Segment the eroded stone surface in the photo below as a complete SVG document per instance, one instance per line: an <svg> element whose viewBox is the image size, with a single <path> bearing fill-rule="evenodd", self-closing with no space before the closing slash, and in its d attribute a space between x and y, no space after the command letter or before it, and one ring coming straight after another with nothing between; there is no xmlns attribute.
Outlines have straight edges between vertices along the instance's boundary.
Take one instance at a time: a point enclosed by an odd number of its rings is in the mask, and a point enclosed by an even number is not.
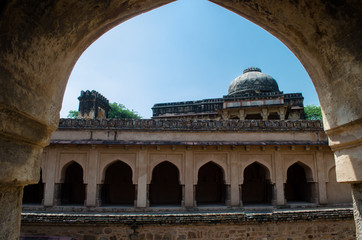
<svg viewBox="0 0 362 240"><path fill-rule="evenodd" d="M23 188L18 186L8 186L0 185L0 240L15 240L19 239L20 223L21 201Z"/></svg>

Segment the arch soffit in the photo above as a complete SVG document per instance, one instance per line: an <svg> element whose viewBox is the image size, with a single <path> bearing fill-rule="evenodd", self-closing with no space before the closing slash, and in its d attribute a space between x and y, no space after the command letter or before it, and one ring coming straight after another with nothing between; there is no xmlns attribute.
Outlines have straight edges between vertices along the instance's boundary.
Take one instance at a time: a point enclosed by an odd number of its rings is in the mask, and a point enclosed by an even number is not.
<svg viewBox="0 0 362 240"><path fill-rule="evenodd" d="M260 159L262 160L248 160L245 165L243 165L240 176L239 177L239 184L243 184L244 180L244 173L245 169L255 163L256 163L262 166L266 171L266 178L272 182L270 183L275 183L274 178L275 180L274 175L272 169L271 163L267 161Z"/></svg>
<svg viewBox="0 0 362 240"><path fill-rule="evenodd" d="M86 176L85 169L82 163L79 162L75 160L70 160L61 165L63 166L59 168L60 172L58 181L55 183L63 183L65 178L65 174L67 169L71 164L75 163L81 166L83 173L83 183L86 184L86 180L85 182Z"/></svg>
<svg viewBox="0 0 362 240"><path fill-rule="evenodd" d="M166 162L168 162L176 167L179 173L179 181L181 185L185 184L182 176L184 175L182 169L181 162L178 161L174 159L170 159L166 160L162 159L158 159L151 162L149 166L148 177L147 184L150 184L151 182L154 168L158 166L160 164Z"/></svg>
<svg viewBox="0 0 362 240"><path fill-rule="evenodd" d="M109 167L115 163L120 162L124 163L125 164L129 167L131 168L132 174L132 183L135 184L136 184L137 181L135 171L135 167L132 161L128 159L124 159L120 160L121 159L114 159L116 160L111 160L103 163L100 167L100 171L99 172L100 176L98 177L99 181L97 181L97 184L103 184L105 179L106 172L108 168Z"/></svg>
<svg viewBox="0 0 362 240"><path fill-rule="evenodd" d="M288 165L286 165L284 173L284 183L286 183L287 179L287 173L289 168L295 164L301 165L300 166L304 169L306 176L307 182L317 182L316 176L315 173L313 166L312 166L306 162L302 160L294 160L296 161L289 162Z"/></svg>
<svg viewBox="0 0 362 240"><path fill-rule="evenodd" d="M196 185L198 181L198 175L200 168L204 166L209 163L213 163L219 167L220 167L222 171L224 176L223 176L225 183L226 184L230 184L229 173L228 175L227 167L227 163L224 161L223 161L216 159L208 160L210 159L205 159L196 162L194 181L194 185Z"/></svg>

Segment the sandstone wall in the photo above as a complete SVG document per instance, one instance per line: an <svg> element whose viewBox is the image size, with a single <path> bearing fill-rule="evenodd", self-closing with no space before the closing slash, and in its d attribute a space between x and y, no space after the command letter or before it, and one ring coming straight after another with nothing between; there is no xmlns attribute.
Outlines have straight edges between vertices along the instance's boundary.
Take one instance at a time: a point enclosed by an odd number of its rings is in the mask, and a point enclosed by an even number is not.
<svg viewBox="0 0 362 240"><path fill-rule="evenodd" d="M130 216L113 215L87 215L47 214L23 214L21 235L30 237L51 236L73 237L78 240L124 240L128 239L147 240L184 240L188 239L197 240L205 239L210 240L221 240L225 239L236 240L246 239L251 240L302 240L307 239L350 240L355 239L355 229L351 210L340 210L310 211L294 211L264 214L244 214L240 213L208 214L181 214L177 215L163 214L142 214Z"/></svg>

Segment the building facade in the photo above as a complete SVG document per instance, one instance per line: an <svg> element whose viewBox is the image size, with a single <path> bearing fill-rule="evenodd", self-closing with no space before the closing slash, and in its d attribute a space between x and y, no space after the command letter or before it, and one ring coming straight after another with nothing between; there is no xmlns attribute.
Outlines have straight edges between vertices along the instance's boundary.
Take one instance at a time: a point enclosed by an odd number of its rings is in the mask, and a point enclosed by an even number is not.
<svg viewBox="0 0 362 240"><path fill-rule="evenodd" d="M230 84L228 94L222 98L176 103L154 104L152 120L105 119L108 114L108 100L97 92L81 92L78 119L60 119L58 130L52 136L51 144L43 151L42 176L39 184L26 187L24 193L24 209L50 209L56 211L71 211L75 209L82 211L137 211L180 208L195 209L214 207L244 208L249 206L272 207L318 206L323 205L351 205L350 185L336 182L334 158L321 122L304 120L303 98L301 93L285 94L279 90L276 80L264 73L258 68L248 68Z"/></svg>

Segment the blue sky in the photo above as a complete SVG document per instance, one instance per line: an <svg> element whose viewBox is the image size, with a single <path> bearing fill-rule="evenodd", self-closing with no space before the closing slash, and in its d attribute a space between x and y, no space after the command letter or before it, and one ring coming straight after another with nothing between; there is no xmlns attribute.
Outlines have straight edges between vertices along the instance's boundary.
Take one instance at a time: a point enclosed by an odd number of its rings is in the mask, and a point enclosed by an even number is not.
<svg viewBox="0 0 362 240"><path fill-rule="evenodd" d="M110 30L89 47L82 55L75 66L69 80L63 102L61 117L66 117L70 110L78 110L78 98L81 90L96 90L113 102L122 103L128 108L137 111L143 118L150 118L152 114L151 107L156 103L206 99L222 97L227 94L228 87L232 80L241 74L244 69L252 66L261 68L263 72L270 75L276 79L279 85L279 89L285 93L301 92L304 97L304 105L319 104L315 89L305 69L289 49L273 36L258 26L231 12L205 0L180 0L131 19Z"/></svg>

